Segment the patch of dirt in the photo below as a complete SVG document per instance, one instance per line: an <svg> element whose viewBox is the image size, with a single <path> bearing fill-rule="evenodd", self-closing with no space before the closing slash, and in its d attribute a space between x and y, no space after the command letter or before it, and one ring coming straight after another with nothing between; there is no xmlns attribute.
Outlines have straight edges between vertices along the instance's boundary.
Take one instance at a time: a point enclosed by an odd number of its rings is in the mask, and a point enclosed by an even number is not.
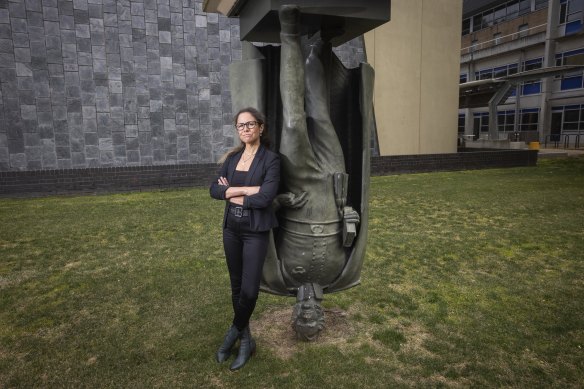
<svg viewBox="0 0 584 389"><path fill-rule="evenodd" d="M296 334L291 324L292 307L280 308L282 307L269 310L263 313L262 316L250 322L250 327L259 346L270 350L277 356L283 360L288 360L297 352L302 350L304 346L308 344L325 345L341 345L346 343L348 339L352 337L355 332L354 325L350 322L348 313L340 309L324 309L325 317L325 328L321 332L316 340L312 342L306 342L296 338Z"/></svg>

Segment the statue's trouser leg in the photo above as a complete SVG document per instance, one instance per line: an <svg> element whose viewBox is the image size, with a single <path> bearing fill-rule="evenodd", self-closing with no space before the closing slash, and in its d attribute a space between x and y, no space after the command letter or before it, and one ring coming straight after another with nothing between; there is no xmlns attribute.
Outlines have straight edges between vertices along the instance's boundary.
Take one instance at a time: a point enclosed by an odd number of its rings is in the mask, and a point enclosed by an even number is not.
<svg viewBox="0 0 584 389"><path fill-rule="evenodd" d="M343 151L336 133L330 117L328 93L323 63L323 56L333 56L330 43L319 41L309 46L310 50L306 62L305 73L306 97L306 113L308 117L308 128L310 140L313 150L321 169L329 173L340 173L345 172L345 165Z"/></svg>
<svg viewBox="0 0 584 389"><path fill-rule="evenodd" d="M304 73L303 58L300 46L300 38L298 34L286 33L283 26L283 31L280 35L282 44L281 52L280 86L283 108L283 125L279 152L283 156L282 163L289 185L289 189L294 191L299 189L295 178L305 179L319 171L308 135L304 105L305 90L304 83Z"/></svg>
<svg viewBox="0 0 584 389"><path fill-rule="evenodd" d="M232 217L228 217L227 226L223 231L223 238L225 254L230 277L234 315L233 324L240 330L246 327L255 307L259 292L259 287L263 265L267 251L269 232L257 232L249 230L249 217L244 217L234 221Z"/></svg>

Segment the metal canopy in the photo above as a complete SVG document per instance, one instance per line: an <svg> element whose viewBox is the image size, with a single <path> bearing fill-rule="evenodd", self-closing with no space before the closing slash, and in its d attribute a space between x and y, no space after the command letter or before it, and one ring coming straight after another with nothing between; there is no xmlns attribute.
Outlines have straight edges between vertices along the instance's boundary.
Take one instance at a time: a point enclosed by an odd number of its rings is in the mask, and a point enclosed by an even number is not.
<svg viewBox="0 0 584 389"><path fill-rule="evenodd" d="M303 33L310 34L322 29L335 29L342 32L330 41L337 46L357 37L389 21L390 17L390 0L349 0L341 2L330 0L288 0L285 4L295 4L300 6L302 14L301 22ZM219 12L231 17L240 17L240 32L241 40L253 42L279 43L279 35L280 27L278 15L278 10L284 2L276 0L207 0L204 4L204 11L209 12Z"/></svg>
<svg viewBox="0 0 584 389"><path fill-rule="evenodd" d="M569 65L565 66L558 66L532 70L518 73L501 78L472 81L465 83L459 85L459 108L471 108L486 107L493 96L508 83L512 87L522 82L535 81L545 77L549 77L582 70L584 69L584 65Z"/></svg>
<svg viewBox="0 0 584 389"><path fill-rule="evenodd" d="M531 70L495 79L478 80L460 84L459 89L459 109L470 108L489 107L489 136L496 140L497 132L497 106L507 99L516 85L523 82L536 81L546 77L551 77L584 70L584 65L565 65Z"/></svg>

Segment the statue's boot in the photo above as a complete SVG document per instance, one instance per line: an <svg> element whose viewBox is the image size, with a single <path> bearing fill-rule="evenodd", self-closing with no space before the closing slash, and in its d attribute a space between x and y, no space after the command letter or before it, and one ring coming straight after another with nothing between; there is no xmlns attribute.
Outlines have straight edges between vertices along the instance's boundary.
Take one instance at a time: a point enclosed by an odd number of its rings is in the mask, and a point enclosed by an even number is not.
<svg viewBox="0 0 584 389"><path fill-rule="evenodd" d="M225 336L222 344L219 348L216 354L216 362L221 363L227 360L231 354L231 350L237 340L241 336L241 332L233 324L227 332Z"/></svg>
<svg viewBox="0 0 584 389"><path fill-rule="evenodd" d="M239 352L238 355L229 368L233 371L237 370L241 368L246 364L249 359L255 352L256 346L255 341L252 337L250 332L249 325L242 330Z"/></svg>
<svg viewBox="0 0 584 389"><path fill-rule="evenodd" d="M288 35L298 35L300 32L300 8L296 5L282 5L279 11L279 16L281 27L281 33Z"/></svg>

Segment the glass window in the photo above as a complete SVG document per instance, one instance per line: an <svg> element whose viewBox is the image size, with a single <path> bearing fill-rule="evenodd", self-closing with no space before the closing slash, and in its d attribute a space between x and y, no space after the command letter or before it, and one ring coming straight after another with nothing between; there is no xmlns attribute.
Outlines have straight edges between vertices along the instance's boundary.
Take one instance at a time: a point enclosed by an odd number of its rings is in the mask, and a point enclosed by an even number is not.
<svg viewBox="0 0 584 389"><path fill-rule="evenodd" d="M563 65L584 65L584 52L576 54L563 57Z"/></svg>
<svg viewBox="0 0 584 389"><path fill-rule="evenodd" d="M479 15L475 15L473 18L473 31L475 31L479 30L483 28L482 23L482 16L480 13Z"/></svg>
<svg viewBox="0 0 584 389"><path fill-rule="evenodd" d="M492 26L494 22L494 15L492 11L490 12L488 12L484 13L482 19L483 27Z"/></svg>
<svg viewBox="0 0 584 389"><path fill-rule="evenodd" d="M518 16L519 14L519 1L517 0L509 3L508 2L507 11L507 20L509 20Z"/></svg>
<svg viewBox="0 0 584 389"><path fill-rule="evenodd" d="M502 35L499 31L498 33L493 34L494 44L497 45L501 43L501 39Z"/></svg>
<svg viewBox="0 0 584 389"><path fill-rule="evenodd" d="M481 132L488 132L489 130L489 119L488 112L487 114L483 114L481 117L481 126L480 128Z"/></svg>
<svg viewBox="0 0 584 389"><path fill-rule="evenodd" d="M494 78L498 78L507 76L507 67L506 66L504 67L495 68L494 70Z"/></svg>
<svg viewBox="0 0 584 389"><path fill-rule="evenodd" d="M568 3L568 14L573 14L584 11L584 1L580 0L570 0Z"/></svg>
<svg viewBox="0 0 584 389"><path fill-rule="evenodd" d="M467 81L467 74L461 74L460 77L460 81L461 85L462 83L466 83Z"/></svg>
<svg viewBox="0 0 584 389"><path fill-rule="evenodd" d="M520 131L537 131L539 116L539 109L523 109L520 118L521 122L520 123Z"/></svg>
<svg viewBox="0 0 584 389"><path fill-rule="evenodd" d="M541 93L541 84L540 80L535 82L527 82L522 85L522 95L529 95Z"/></svg>
<svg viewBox="0 0 584 389"><path fill-rule="evenodd" d="M582 29L582 22L580 19L573 21L567 23L565 29L565 35L569 35L577 33L581 31Z"/></svg>
<svg viewBox="0 0 584 389"><path fill-rule="evenodd" d="M557 54L556 57L556 66L565 65L584 65L584 49L579 49Z"/></svg>
<svg viewBox="0 0 584 389"><path fill-rule="evenodd" d="M493 78L493 69L488 69L480 71L480 80L486 79L490 79Z"/></svg>
<svg viewBox="0 0 584 389"><path fill-rule="evenodd" d="M543 59L541 58L538 58L530 60L524 62L523 65L523 71L538 69L542 68L543 63Z"/></svg>
<svg viewBox="0 0 584 389"><path fill-rule="evenodd" d="M470 33L470 24L471 20L472 19L468 18L462 21L462 35L466 35Z"/></svg>
<svg viewBox="0 0 584 389"><path fill-rule="evenodd" d="M552 108L552 119L554 118L554 114L558 118L555 123L556 125L555 132L558 134L566 132L573 132L581 130L584 130L584 105L572 105L568 106L558 106Z"/></svg>
<svg viewBox="0 0 584 389"><path fill-rule="evenodd" d="M459 114L458 117L458 132L460 133L464 133L465 129L465 114Z"/></svg>
<svg viewBox="0 0 584 389"><path fill-rule="evenodd" d="M567 122L575 122L579 121L580 110L578 109L579 107L575 108L577 109L566 109L564 113L564 121Z"/></svg>
<svg viewBox="0 0 584 389"><path fill-rule="evenodd" d="M535 3L535 9L538 10L544 8L546 8L548 5L548 0L536 0Z"/></svg>
<svg viewBox="0 0 584 389"><path fill-rule="evenodd" d="M583 76L581 75L577 75L579 76L564 77L561 82L561 90L565 90L578 89L583 87Z"/></svg>
<svg viewBox="0 0 584 389"><path fill-rule="evenodd" d="M514 111L510 111L513 113L506 115L506 120L505 131L514 131L515 116L515 112Z"/></svg>
<svg viewBox="0 0 584 389"><path fill-rule="evenodd" d="M564 24L566 22L567 18L567 3L563 3L561 4L560 5L560 24Z"/></svg>
<svg viewBox="0 0 584 389"><path fill-rule="evenodd" d="M529 0L521 0L519 4L519 15L523 15L529 13L531 10L531 1Z"/></svg>
<svg viewBox="0 0 584 389"><path fill-rule="evenodd" d="M500 23L504 21L506 17L506 5L503 5L496 8L495 9L493 14L494 19L494 23Z"/></svg>
<svg viewBox="0 0 584 389"><path fill-rule="evenodd" d="M568 131L573 131L578 130L578 123L576 122L564 122L563 129L563 130Z"/></svg>
<svg viewBox="0 0 584 389"><path fill-rule="evenodd" d="M498 122L498 130L501 131L514 131L515 113L515 111L500 111L497 116Z"/></svg>

